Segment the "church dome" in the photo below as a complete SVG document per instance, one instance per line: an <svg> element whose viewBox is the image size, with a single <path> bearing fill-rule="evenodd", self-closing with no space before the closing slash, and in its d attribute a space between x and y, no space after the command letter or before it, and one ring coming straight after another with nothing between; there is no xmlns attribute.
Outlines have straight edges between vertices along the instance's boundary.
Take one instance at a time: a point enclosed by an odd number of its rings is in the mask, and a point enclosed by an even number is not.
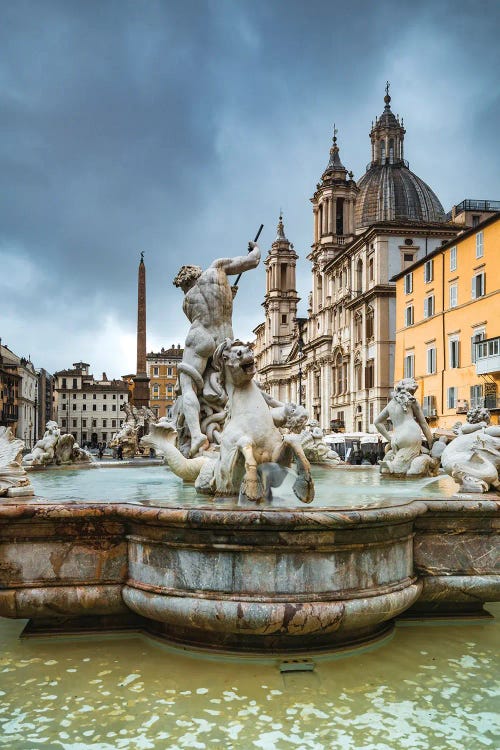
<svg viewBox="0 0 500 750"><path fill-rule="evenodd" d="M438 198L429 186L409 169L404 161L387 164L372 164L364 175L358 182L359 193L356 201L355 224L358 229L380 221L395 220L405 220L423 222L445 222L445 212Z"/></svg>
<svg viewBox="0 0 500 750"><path fill-rule="evenodd" d="M380 221L392 221L441 222L445 221L445 212L438 198L429 186L409 169L408 163L404 158L404 138L405 132L403 120L393 114L390 105L389 84L387 84L384 111L372 124L370 135L372 147L372 160L363 176L357 184L359 191L356 202L355 221L357 229L363 228Z"/></svg>

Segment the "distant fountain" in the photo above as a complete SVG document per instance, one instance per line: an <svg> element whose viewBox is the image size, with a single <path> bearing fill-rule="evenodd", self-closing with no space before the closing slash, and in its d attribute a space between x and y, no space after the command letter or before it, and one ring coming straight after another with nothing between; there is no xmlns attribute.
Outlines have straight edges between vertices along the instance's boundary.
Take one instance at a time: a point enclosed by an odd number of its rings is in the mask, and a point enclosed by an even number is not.
<svg viewBox="0 0 500 750"><path fill-rule="evenodd" d="M46 425L46 430L43 437L35 444L33 451L25 456L23 460L23 465L27 467L89 463L92 459L91 454L80 448L72 434L61 434L60 429L55 421L49 421Z"/></svg>

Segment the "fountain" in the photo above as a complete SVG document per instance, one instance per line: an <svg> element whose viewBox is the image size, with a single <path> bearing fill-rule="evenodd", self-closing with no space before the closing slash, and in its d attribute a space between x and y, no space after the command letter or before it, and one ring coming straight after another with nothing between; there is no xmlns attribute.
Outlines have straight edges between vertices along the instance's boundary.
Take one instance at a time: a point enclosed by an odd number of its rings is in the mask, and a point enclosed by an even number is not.
<svg viewBox="0 0 500 750"><path fill-rule="evenodd" d="M158 422L143 443L160 447L171 469L151 467L143 471L164 473L164 488L149 495L146 480L139 480L140 497L118 492L108 501L97 487L93 499L74 490L52 499L39 488L34 499L9 498L0 504L0 616L30 619L25 634L138 630L169 642L210 650L262 653L317 653L356 646L388 636L399 617L484 615L483 603L500 599L497 546L498 495L438 494L428 482L442 483L442 478L385 480L373 467L311 467L300 442L304 416L296 405L276 402L256 386L251 348L234 338L231 318L234 293L226 277L256 267L261 254L253 242L246 257L215 260L206 271L192 266L182 268L175 283L185 291L184 309L191 323L180 369L180 389L175 424ZM386 459L386 467L407 466L391 474L436 474L436 470L412 472L422 450L402 445L399 433L392 441L393 456ZM397 431L400 417L403 437L413 430L405 414L388 411ZM357 488L369 477L377 491L356 501ZM411 384L399 401L412 404ZM104 469L86 474L95 479L115 470ZM126 469L118 474L127 481L134 469ZM72 472L59 472L60 482ZM398 450L405 447L405 462Z"/></svg>

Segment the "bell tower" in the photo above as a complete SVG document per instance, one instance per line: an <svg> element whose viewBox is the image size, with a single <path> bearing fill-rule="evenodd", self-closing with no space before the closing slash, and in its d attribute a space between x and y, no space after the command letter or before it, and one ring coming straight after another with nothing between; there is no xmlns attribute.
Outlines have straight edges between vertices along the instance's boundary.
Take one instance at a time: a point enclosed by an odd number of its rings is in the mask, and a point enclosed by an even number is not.
<svg viewBox="0 0 500 750"><path fill-rule="evenodd" d="M334 125L333 137L329 161L312 198L314 222L314 241L308 259L312 261L313 267L312 314L318 313L325 305L325 293L323 281L323 271L325 263L335 257L354 239L355 229L354 221L356 198L359 191L352 174L342 164L337 143L337 130Z"/></svg>
<svg viewBox="0 0 500 750"><path fill-rule="evenodd" d="M294 335L297 306L299 299L296 289L296 263L298 256L285 234L282 215L280 213L276 238L271 247L264 263L266 267L266 291L264 305L266 317L265 346L275 345L279 347L292 341ZM274 352L277 358L272 361L281 361L279 352Z"/></svg>

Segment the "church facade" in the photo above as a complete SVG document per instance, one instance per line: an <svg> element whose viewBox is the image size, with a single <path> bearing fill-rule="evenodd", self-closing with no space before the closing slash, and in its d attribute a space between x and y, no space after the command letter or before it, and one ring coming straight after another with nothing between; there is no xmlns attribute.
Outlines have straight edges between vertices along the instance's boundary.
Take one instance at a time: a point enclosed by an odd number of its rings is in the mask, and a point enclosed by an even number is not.
<svg viewBox="0 0 500 750"><path fill-rule="evenodd" d="M301 403L324 429L342 429L347 432L372 430L374 418L387 403L393 385L395 342L395 284L389 280L402 270L454 237L462 227L448 222L440 201L428 185L411 171L404 157L404 123L391 110L389 93L386 89L384 112L374 122L370 133L371 160L364 175L357 182L342 164L335 129L329 161L312 196L314 235L308 259L312 267L312 290L309 295L307 318L297 318L296 263L298 257L292 243L287 239L281 215L276 236L266 259L265 321L255 329L257 369L262 386L276 399Z"/></svg>

